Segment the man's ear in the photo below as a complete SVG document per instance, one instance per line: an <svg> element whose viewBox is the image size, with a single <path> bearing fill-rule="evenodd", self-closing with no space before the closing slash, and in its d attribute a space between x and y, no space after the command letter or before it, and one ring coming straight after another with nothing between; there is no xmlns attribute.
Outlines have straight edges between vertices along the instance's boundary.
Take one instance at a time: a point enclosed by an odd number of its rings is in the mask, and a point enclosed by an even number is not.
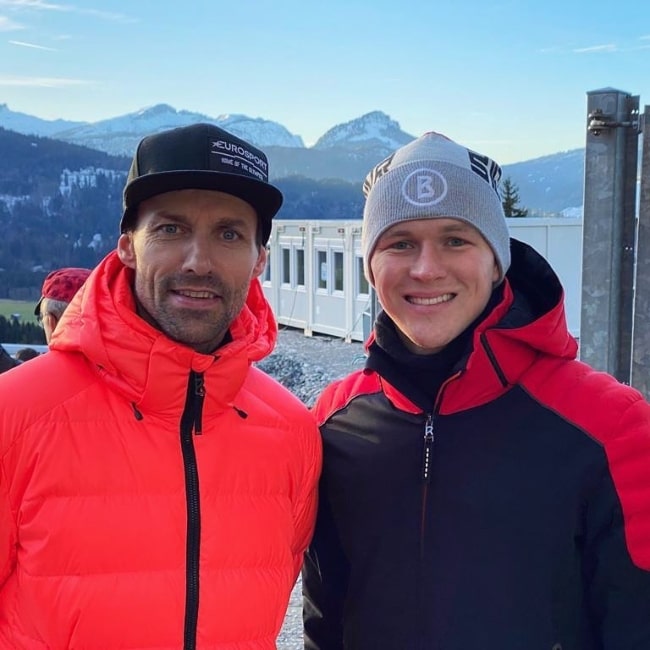
<svg viewBox="0 0 650 650"><path fill-rule="evenodd" d="M258 258L253 269L252 273L253 277L259 277L263 272L266 266L268 254L265 246L259 246L259 251Z"/></svg>
<svg viewBox="0 0 650 650"><path fill-rule="evenodd" d="M120 235L117 244L117 252L120 259L125 266L134 269L136 268L136 259L131 231Z"/></svg>
<svg viewBox="0 0 650 650"><path fill-rule="evenodd" d="M50 312L45 312L42 316L43 329L45 334L46 341L48 344L57 325L59 320L55 315Z"/></svg>

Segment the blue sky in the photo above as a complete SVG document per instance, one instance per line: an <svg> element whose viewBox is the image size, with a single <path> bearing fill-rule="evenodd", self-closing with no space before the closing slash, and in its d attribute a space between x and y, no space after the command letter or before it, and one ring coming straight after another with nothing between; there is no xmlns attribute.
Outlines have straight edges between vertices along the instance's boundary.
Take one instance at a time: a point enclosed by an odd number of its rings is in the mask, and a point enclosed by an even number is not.
<svg viewBox="0 0 650 650"><path fill-rule="evenodd" d="M585 146L586 92L610 86L640 96L641 108L650 103L650 3L640 2L484 1L332 0L317 3L310 0L186 0L182 2L167 0L0 0L0 101L11 109L49 119L98 121L160 103L213 116L232 112L278 121L310 145L333 126L375 110L383 110L414 136L434 129L505 164Z"/></svg>

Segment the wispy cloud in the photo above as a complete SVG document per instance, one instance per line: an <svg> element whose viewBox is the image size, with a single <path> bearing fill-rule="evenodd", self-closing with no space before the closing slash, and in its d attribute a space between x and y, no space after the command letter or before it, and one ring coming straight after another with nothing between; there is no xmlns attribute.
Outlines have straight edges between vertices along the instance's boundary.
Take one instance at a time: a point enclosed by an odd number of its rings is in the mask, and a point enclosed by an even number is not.
<svg viewBox="0 0 650 650"><path fill-rule="evenodd" d="M608 43L576 48L577 47L570 48L559 46L551 46L542 48L537 51L541 54L564 53L568 51L575 54L587 54L620 53L650 49L650 44L645 42L650 41L650 35L643 35L638 37L634 45L627 44L620 46L615 43ZM641 41L640 45L637 41Z"/></svg>
<svg viewBox="0 0 650 650"><path fill-rule="evenodd" d="M7 6L17 8L39 9L50 10L65 10L64 6L55 4L41 0L0 0L0 6Z"/></svg>
<svg viewBox="0 0 650 650"><path fill-rule="evenodd" d="M104 20L130 23L137 22L134 18L130 17L125 14L85 8L72 5L49 2L46 0L0 0L0 7L4 6L20 10L21 9L43 11L52 11L72 13L91 16Z"/></svg>
<svg viewBox="0 0 650 650"><path fill-rule="evenodd" d="M5 16L0 16L0 32L7 31L14 31L24 29L24 26L16 22Z"/></svg>
<svg viewBox="0 0 650 650"><path fill-rule="evenodd" d="M0 76L0 87L26 87L49 88L62 88L74 86L90 85L92 82L86 80L63 78L36 77Z"/></svg>
<svg viewBox="0 0 650 650"><path fill-rule="evenodd" d="M59 51L54 48L39 45L25 42L21 41L9 40L8 42L13 45L30 48L41 50L52 51Z"/></svg>
<svg viewBox="0 0 650 650"><path fill-rule="evenodd" d="M609 43L611 44L605 44L573 49L573 52L581 54L586 53L614 52L618 49L615 44Z"/></svg>
<svg viewBox="0 0 650 650"><path fill-rule="evenodd" d="M139 21L135 18L121 13L109 12L98 10L79 8L72 8L69 10L82 14L96 17L103 20L113 21L125 23L135 23Z"/></svg>

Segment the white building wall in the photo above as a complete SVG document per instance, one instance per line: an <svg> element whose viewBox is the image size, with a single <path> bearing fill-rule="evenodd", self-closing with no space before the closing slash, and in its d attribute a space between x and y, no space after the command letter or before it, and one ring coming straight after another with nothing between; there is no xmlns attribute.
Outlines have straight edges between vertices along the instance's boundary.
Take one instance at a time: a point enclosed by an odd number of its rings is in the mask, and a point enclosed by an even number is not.
<svg viewBox="0 0 650 650"><path fill-rule="evenodd" d="M361 251L361 221L323 220L278 220L274 224L269 243L269 261L263 280L264 292L272 307L280 324L303 329L306 335L321 333L349 340L363 341L363 314L370 310L370 297L368 284L363 275ZM521 218L508 220L511 236L531 245L550 262L565 288L568 326L573 335L579 336L580 322L582 240L582 220L559 218Z"/></svg>

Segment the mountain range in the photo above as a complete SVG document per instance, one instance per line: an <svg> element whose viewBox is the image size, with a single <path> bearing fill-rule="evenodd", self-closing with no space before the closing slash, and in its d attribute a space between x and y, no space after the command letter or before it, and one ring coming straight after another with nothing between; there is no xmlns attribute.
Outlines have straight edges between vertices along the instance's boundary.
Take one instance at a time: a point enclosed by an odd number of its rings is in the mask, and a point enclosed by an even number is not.
<svg viewBox="0 0 650 650"><path fill-rule="evenodd" d="M415 136L403 131L397 121L380 111L373 111L351 121L333 126L310 147L306 147L301 137L277 122L238 114L230 114L213 117L161 104L132 113L92 123L61 120L46 120L30 115L10 110L6 104L0 104L0 127L17 133L51 138L117 156L131 157L140 139L145 135L198 122L211 122L263 149L268 154L272 180L300 176L317 181L331 180L359 184L373 166L397 148L413 140ZM534 215L572 213L581 207L584 175L584 149L577 149L503 166L503 177L509 177L519 189L520 203Z"/></svg>

